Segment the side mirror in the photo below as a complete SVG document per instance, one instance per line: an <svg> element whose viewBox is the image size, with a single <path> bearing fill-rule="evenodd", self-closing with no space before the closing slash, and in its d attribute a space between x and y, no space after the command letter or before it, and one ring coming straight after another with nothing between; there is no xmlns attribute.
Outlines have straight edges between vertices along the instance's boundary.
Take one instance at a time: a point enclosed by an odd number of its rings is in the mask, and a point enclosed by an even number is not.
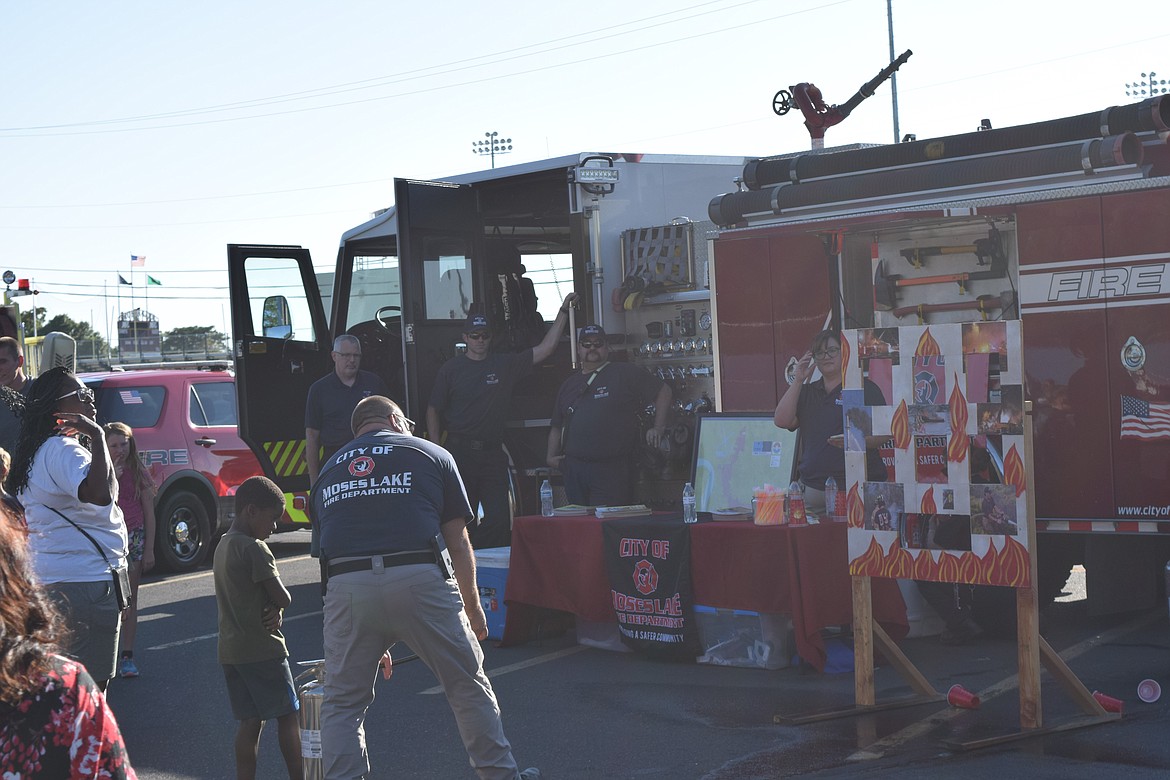
<svg viewBox="0 0 1170 780"><path fill-rule="evenodd" d="M287 300L284 296L279 295L266 298L263 305L262 314L262 330L264 337L286 340L291 338L293 334L290 309Z"/></svg>

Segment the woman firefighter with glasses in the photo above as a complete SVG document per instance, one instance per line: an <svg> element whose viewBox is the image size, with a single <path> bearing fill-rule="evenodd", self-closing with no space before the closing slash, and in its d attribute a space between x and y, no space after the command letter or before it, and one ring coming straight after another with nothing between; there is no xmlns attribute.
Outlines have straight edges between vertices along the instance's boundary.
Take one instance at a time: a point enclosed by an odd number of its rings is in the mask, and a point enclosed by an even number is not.
<svg viewBox="0 0 1170 780"><path fill-rule="evenodd" d="M774 422L777 427L801 432L798 471L807 511L819 516L826 515L824 484L831 476L839 487L846 485L843 442L835 445L831 439L844 434L840 337L835 331L825 330L815 335L810 348L796 364L793 381L779 401L774 414ZM866 379L864 391L865 405L878 406L886 404L880 387ZM867 458L871 481L882 481L886 473L874 449L873 455ZM817 369L822 377L814 382L808 381Z"/></svg>

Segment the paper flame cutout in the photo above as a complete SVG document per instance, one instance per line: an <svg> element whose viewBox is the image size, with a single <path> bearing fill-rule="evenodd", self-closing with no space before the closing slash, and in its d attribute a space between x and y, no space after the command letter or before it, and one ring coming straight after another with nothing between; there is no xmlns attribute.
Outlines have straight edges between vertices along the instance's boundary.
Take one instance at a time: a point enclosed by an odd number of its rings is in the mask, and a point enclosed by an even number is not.
<svg viewBox="0 0 1170 780"><path fill-rule="evenodd" d="M1004 459L1004 482L1014 487L1016 491L1017 498L1023 493L1026 488L1026 477L1024 471L1024 465L1015 444L1013 444Z"/></svg>
<svg viewBox="0 0 1170 780"><path fill-rule="evenodd" d="M898 449L906 450L909 446L911 442L911 438L907 407L905 399L903 399L896 410L891 421L891 433L894 445Z"/></svg>
<svg viewBox="0 0 1170 780"><path fill-rule="evenodd" d="M998 550L993 542L982 557L969 550L956 555L951 551L907 550L894 543L886 554L875 536L871 540L865 553L850 561L850 573L856 576L872 576L888 578L909 578L932 581L1028 588L1031 584L1029 569L1029 555L1027 549L1013 537L995 537L1005 541Z"/></svg>
<svg viewBox="0 0 1170 780"><path fill-rule="evenodd" d="M871 538L870 544L865 553L850 562L850 574L857 576L882 576L881 572L884 555L880 545L875 538ZM850 525L852 526L852 519Z"/></svg>
<svg viewBox="0 0 1170 780"><path fill-rule="evenodd" d="M969 435L965 432L969 416L966 400L959 387L957 371L948 403L950 415L951 439L948 446L948 461L958 463L966 459L969 446Z"/></svg>
<svg viewBox="0 0 1170 780"><path fill-rule="evenodd" d="M916 357L935 356L941 355L941 349L938 343L930 334L929 328L927 328L920 338L914 354Z"/></svg>
<svg viewBox="0 0 1170 780"><path fill-rule="evenodd" d="M847 338L842 337L840 340L840 351L841 381L843 387L850 367L851 346Z"/></svg>
<svg viewBox="0 0 1170 780"><path fill-rule="evenodd" d="M859 483L854 483L847 496L847 511L848 527L853 528L864 528L864 504L859 492Z"/></svg>
<svg viewBox="0 0 1170 780"><path fill-rule="evenodd" d="M924 514L935 514L937 511L937 506L934 497L934 489L933 484L923 496L921 502L921 512Z"/></svg>

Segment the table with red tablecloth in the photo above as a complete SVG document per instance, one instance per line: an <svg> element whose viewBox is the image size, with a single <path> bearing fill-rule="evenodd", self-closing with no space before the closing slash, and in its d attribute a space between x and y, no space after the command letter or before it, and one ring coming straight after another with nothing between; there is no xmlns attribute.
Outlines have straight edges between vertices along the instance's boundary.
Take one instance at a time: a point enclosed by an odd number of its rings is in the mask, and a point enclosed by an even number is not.
<svg viewBox="0 0 1170 780"><path fill-rule="evenodd" d="M703 521L690 526L692 591L696 603L721 608L791 615L799 656L817 669L822 669L827 657L821 629L852 623L852 593L847 554L847 526L843 523L823 523L801 527L756 525L749 521ZM604 558L601 519L592 516L558 517L525 516L515 518L505 599L507 604L504 646L528 640L534 608L564 610L592 622L616 622ZM873 615L894 638L902 638L908 627L904 602L895 580L873 579Z"/></svg>

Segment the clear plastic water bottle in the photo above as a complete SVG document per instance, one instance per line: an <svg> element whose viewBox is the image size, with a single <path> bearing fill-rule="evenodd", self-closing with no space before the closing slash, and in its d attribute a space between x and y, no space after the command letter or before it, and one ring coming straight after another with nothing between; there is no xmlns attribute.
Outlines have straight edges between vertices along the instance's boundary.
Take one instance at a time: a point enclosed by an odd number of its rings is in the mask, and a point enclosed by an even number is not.
<svg viewBox="0 0 1170 780"><path fill-rule="evenodd" d="M788 523L791 525L802 526L807 524L806 510L804 505L803 492L799 483L794 481L790 486L787 493L788 517Z"/></svg>
<svg viewBox="0 0 1170 780"><path fill-rule="evenodd" d="M825 512L828 517L832 519L836 519L836 509L838 488L834 477L830 476L826 479L824 488L825 508Z"/></svg>
<svg viewBox="0 0 1170 780"><path fill-rule="evenodd" d="M683 518L684 522L689 524L697 522L697 507L695 491L691 483L687 482L684 487L682 495Z"/></svg>
<svg viewBox="0 0 1170 780"><path fill-rule="evenodd" d="M543 482L540 488L541 508L542 515L546 517L550 517L554 516L553 491L550 482L546 478Z"/></svg>

